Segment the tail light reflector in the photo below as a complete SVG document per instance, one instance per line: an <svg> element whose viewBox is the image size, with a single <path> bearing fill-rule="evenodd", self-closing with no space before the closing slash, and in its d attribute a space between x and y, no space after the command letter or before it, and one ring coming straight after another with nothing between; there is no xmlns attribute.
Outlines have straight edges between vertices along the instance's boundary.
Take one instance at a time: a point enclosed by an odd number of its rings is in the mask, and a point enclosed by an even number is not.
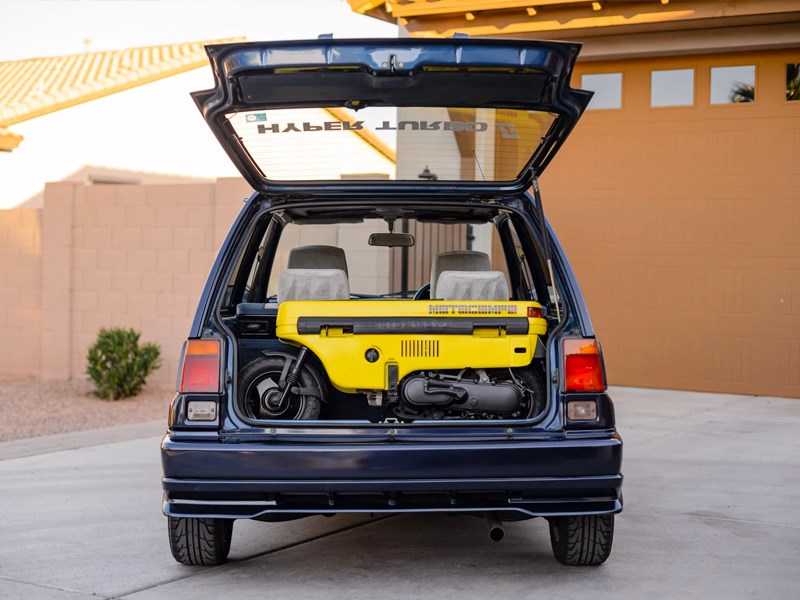
<svg viewBox="0 0 800 600"><path fill-rule="evenodd" d="M219 393L220 389L221 353L221 340L187 340L184 345L179 373L178 393Z"/></svg>
<svg viewBox="0 0 800 600"><path fill-rule="evenodd" d="M567 403L567 418L571 421L597 421L597 402L594 400L572 400Z"/></svg>
<svg viewBox="0 0 800 600"><path fill-rule="evenodd" d="M541 307L537 307L529 306L527 310L527 318L543 318L543 311Z"/></svg>
<svg viewBox="0 0 800 600"><path fill-rule="evenodd" d="M564 360L564 391L569 392L602 392L606 389L605 384L600 350L596 340L578 339L566 339L563 344Z"/></svg>

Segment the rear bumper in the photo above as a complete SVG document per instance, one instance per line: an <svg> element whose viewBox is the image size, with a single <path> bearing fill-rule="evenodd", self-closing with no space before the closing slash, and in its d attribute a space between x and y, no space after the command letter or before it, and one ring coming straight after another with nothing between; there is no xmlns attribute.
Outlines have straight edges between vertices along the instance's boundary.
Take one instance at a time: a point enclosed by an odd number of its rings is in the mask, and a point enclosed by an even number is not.
<svg viewBox="0 0 800 600"><path fill-rule="evenodd" d="M162 443L164 514L181 517L267 518L271 516L357 512L452 512L509 511L525 516L543 516L614 513L621 511L621 471L622 441L618 438L541 441L521 441L444 444L295 444L191 442L176 441L167 436Z"/></svg>

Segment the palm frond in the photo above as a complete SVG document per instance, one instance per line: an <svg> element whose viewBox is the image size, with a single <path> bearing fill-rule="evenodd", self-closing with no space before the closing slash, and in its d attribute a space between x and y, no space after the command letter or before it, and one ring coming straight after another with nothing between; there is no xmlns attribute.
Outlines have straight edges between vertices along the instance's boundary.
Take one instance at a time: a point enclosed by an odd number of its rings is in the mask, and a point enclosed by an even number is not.
<svg viewBox="0 0 800 600"><path fill-rule="evenodd" d="M786 100L789 101L800 100L800 63L791 63L786 65Z"/></svg>
<svg viewBox="0 0 800 600"><path fill-rule="evenodd" d="M741 82L735 82L731 90L730 97L730 101L733 103L739 103L754 102L755 98L755 86Z"/></svg>

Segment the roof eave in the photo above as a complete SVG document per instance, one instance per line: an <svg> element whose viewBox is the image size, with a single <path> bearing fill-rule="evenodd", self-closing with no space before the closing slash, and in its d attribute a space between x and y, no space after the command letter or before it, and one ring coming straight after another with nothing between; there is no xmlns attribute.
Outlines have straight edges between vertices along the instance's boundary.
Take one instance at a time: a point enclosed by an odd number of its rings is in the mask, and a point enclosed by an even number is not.
<svg viewBox="0 0 800 600"><path fill-rule="evenodd" d="M3 127L0 127L0 151L5 152L10 152L17 148L23 139L23 135L16 134Z"/></svg>
<svg viewBox="0 0 800 600"><path fill-rule="evenodd" d="M0 109L0 151L12 151L23 141L23 136L9 132L6 128L13 125L78 105L203 67L208 63L203 47L210 44L224 42L243 41L245 38L229 38L222 40L214 40L206 42L195 42L179 45L199 48L178 56L171 57L124 72L109 74L91 81L78 82L70 87L36 95L11 103L4 102ZM110 54L118 51L110 51L93 54ZM137 48L119 52L128 52L142 50ZM13 63L26 63L22 60Z"/></svg>

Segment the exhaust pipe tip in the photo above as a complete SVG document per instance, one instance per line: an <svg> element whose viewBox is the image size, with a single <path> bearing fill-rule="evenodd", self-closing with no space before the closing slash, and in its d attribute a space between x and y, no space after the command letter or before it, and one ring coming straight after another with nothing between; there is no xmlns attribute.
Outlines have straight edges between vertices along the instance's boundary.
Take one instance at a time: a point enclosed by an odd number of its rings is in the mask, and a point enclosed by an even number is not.
<svg viewBox="0 0 800 600"><path fill-rule="evenodd" d="M503 540L505 536L504 528L501 526L495 527L490 528L489 535L490 539L494 542L499 542Z"/></svg>
<svg viewBox="0 0 800 600"><path fill-rule="evenodd" d="M499 542L503 540L505 536L503 525L495 515L487 512L485 515L486 520L489 527L489 538L494 542Z"/></svg>

